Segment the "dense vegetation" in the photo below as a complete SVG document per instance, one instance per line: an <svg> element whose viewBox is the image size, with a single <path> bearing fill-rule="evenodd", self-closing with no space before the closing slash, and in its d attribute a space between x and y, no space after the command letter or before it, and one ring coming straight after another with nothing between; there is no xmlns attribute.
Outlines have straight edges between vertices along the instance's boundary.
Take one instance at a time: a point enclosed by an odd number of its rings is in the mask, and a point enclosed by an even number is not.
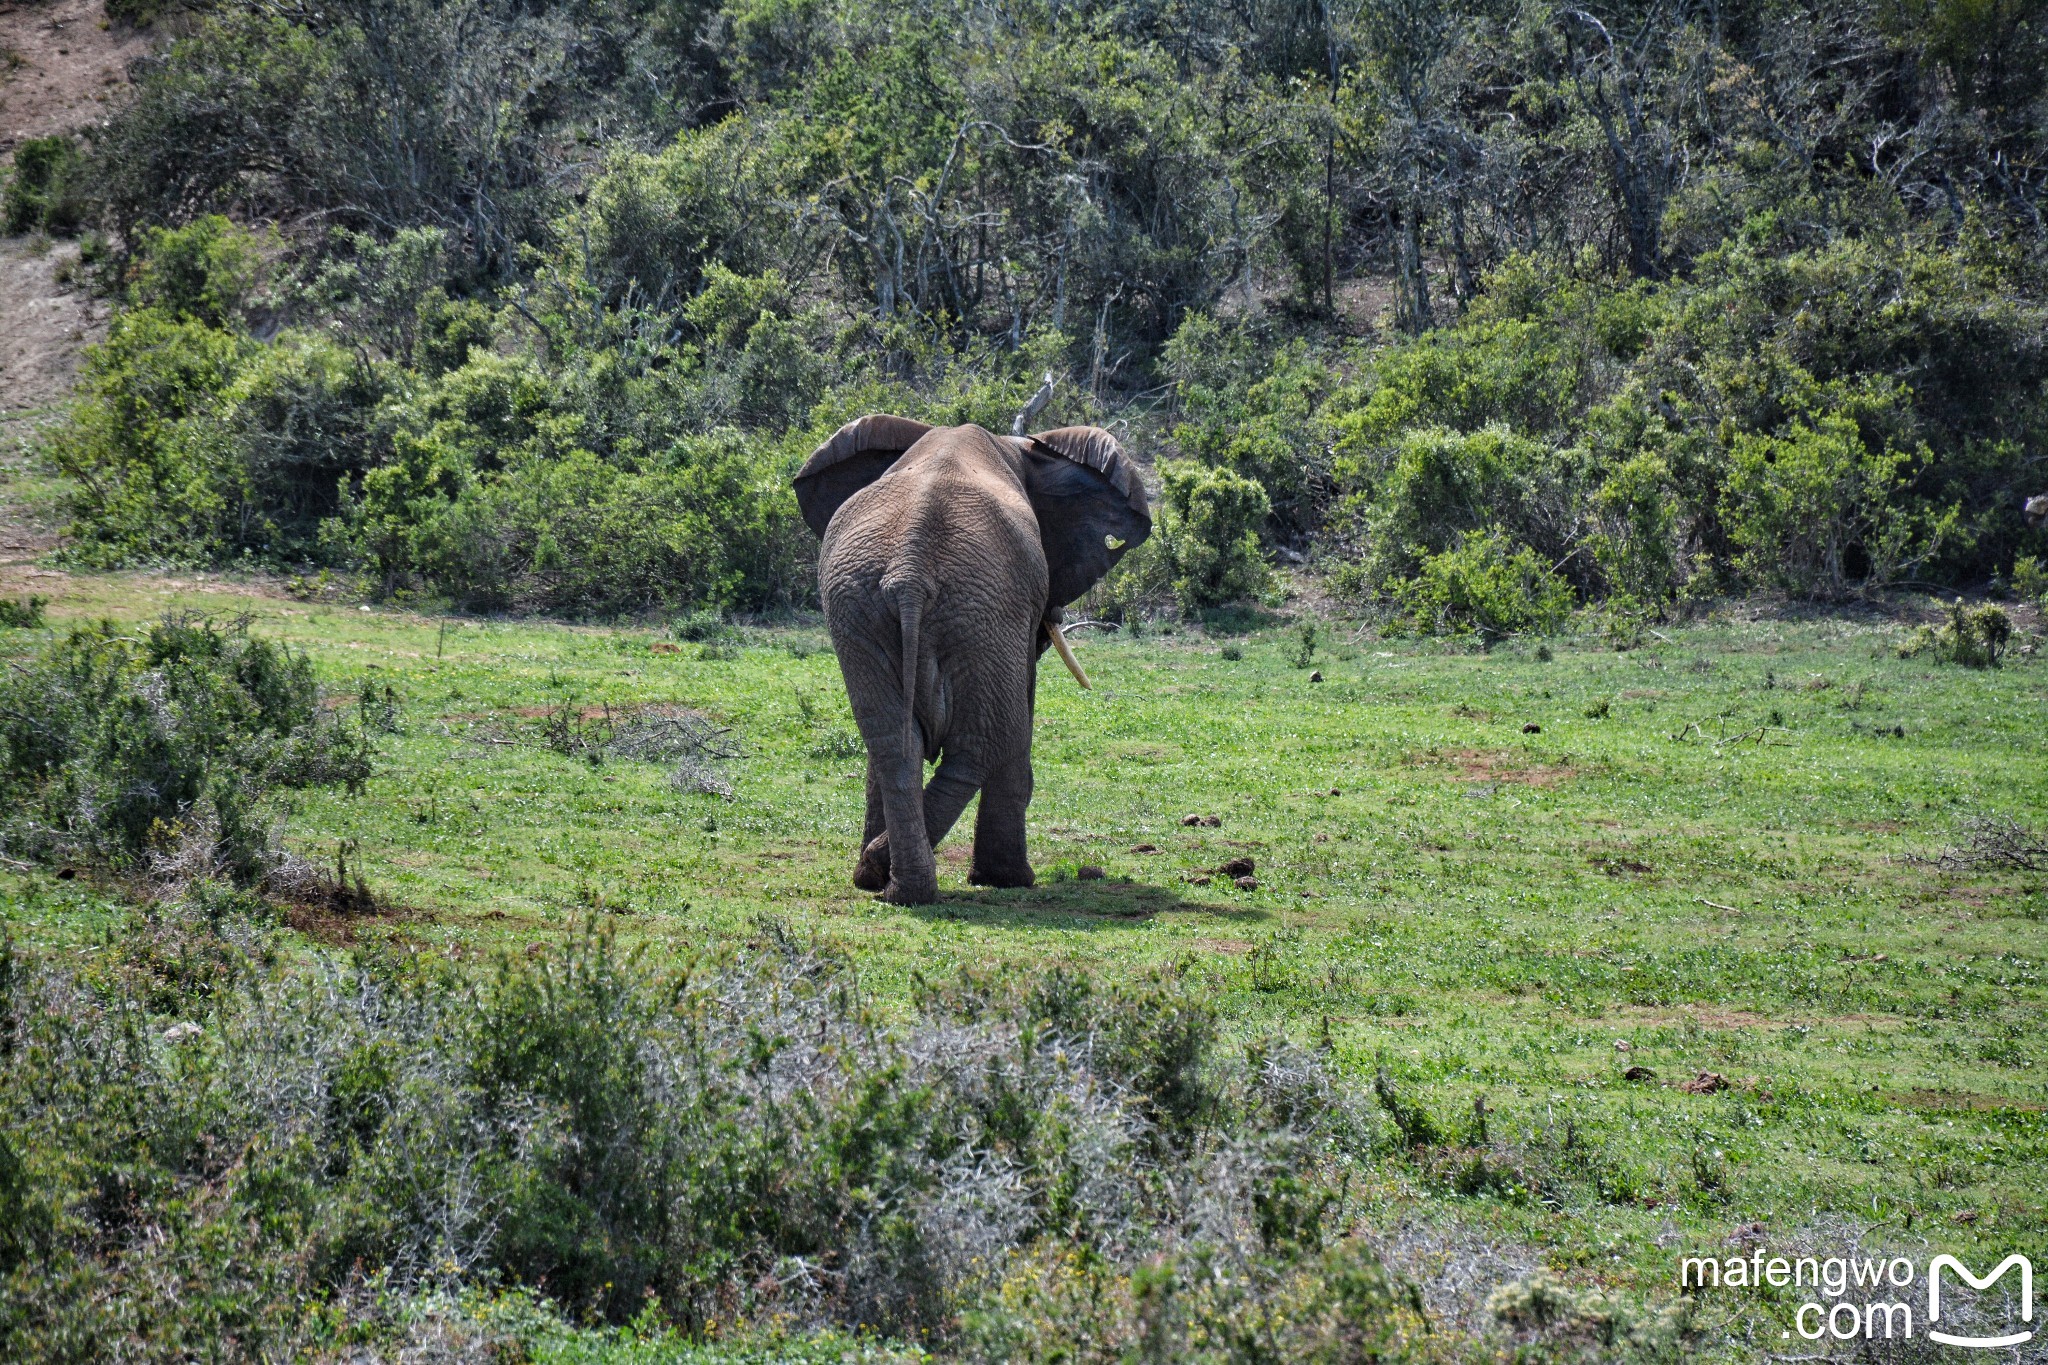
<svg viewBox="0 0 2048 1365"><path fill-rule="evenodd" d="M1267 591L1274 561L1324 563L1341 595L1422 629L1542 630L1587 601L1635 618L1736 589L1828 599L1899 585L1995 588L2044 543L2018 516L2048 435L2047 12L2034 0L1798 5L1303 3L880 6L773 0L351 0L315 7L217 0L188 15L82 158L53 147L20 164L9 220L96 220L95 258L126 304L53 451L78 482L75 553L83 562L242 561L363 573L379 592L606 616L685 604L766 609L812 591L785 477L819 435L863 409L1003 424L1047 368L1066 380L1046 420L1116 421L1162 475L1162 530L1094 604L1193 607Z"/></svg>
<svg viewBox="0 0 2048 1365"><path fill-rule="evenodd" d="M267 798L278 790L335 784L359 792L371 771L369 724L380 698L366 683L359 719L322 707L308 655L248 633L246 621L217 622L179 613L128 636L110 621L80 627L12 666L0 683L0 852L48 861L74 860L172 886L202 875L247 885L276 872L282 855ZM31 615L40 618L42 600L33 598Z"/></svg>
<svg viewBox="0 0 2048 1365"><path fill-rule="evenodd" d="M1059 1343L1094 1341L1086 1358L1357 1360L1400 1354L1421 1325L1366 1247L1345 1238L1344 1173L1371 1151L1379 1125L1339 1096L1317 1056L1275 1041L1239 1061L1219 1055L1215 1012L1165 981L1106 992L1061 971L1000 987L972 978L929 992L914 1028L880 1028L845 965L805 953L772 923L749 951L659 970L592 934L545 960L468 975L401 955L367 953L314 970L280 967L261 904L202 883L82 973L24 961L0 945L0 1348L11 1360L282 1359L404 1337L394 1294L499 1281L539 1285L567 1311L729 1337L755 1319L800 1326L834 1319L909 1341L946 1338L964 1359L1042 1358ZM1675 1347L1684 1315L1642 1327L1624 1318L1607 1335Z"/></svg>

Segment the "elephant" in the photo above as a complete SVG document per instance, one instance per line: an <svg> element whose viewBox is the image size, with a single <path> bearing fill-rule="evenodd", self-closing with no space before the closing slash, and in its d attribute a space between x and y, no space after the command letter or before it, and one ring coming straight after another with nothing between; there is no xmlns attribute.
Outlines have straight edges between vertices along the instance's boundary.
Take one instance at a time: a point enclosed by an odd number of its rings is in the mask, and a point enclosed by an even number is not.
<svg viewBox="0 0 2048 1365"><path fill-rule="evenodd" d="M1034 787L1030 753L1038 659L1051 644L1084 688L1088 684L1059 630L1064 611L1152 531L1149 499L1136 467L1107 430L1071 426L1028 436L1000 436L974 425L940 427L878 413L849 422L815 450L793 481L802 518L820 540L819 585L824 614L867 756L865 825L853 883L896 904L927 904L937 899L935 848L979 791L969 881L994 888L1031 886L1024 820ZM926 786L923 768L934 760L939 765Z"/></svg>

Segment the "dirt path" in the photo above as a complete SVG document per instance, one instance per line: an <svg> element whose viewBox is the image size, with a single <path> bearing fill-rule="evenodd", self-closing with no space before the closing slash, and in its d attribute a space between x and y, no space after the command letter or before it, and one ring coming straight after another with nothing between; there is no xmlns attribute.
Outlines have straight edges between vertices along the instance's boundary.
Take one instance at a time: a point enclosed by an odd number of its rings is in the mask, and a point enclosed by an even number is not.
<svg viewBox="0 0 2048 1365"><path fill-rule="evenodd" d="M0 238L0 593L53 586L65 576L35 565L58 542L57 486L29 457L36 431L56 419L74 383L83 347L104 334L110 308L72 279L78 260L78 246L37 236ZM87 128L103 119L107 104L125 83L131 62L149 52L155 35L109 20L102 0L0 0L0 162L11 163L14 150L26 139Z"/></svg>

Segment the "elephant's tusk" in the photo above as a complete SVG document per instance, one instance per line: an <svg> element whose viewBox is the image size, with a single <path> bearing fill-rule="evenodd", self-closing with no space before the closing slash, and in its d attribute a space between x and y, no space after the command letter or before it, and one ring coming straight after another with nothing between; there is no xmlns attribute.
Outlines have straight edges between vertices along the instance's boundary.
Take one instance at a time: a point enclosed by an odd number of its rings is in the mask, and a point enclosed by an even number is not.
<svg viewBox="0 0 2048 1365"><path fill-rule="evenodd" d="M1053 646L1082 689L1090 689L1090 683L1071 650L1060 627L1055 623L1048 621L1043 624Z"/></svg>

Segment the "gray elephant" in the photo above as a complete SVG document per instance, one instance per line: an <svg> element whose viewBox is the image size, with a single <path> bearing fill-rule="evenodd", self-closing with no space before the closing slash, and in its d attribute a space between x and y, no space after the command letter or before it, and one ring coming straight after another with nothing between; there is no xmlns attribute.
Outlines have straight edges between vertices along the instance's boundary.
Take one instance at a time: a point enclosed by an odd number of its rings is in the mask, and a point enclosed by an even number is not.
<svg viewBox="0 0 2048 1365"><path fill-rule="evenodd" d="M1063 612L1152 530L1147 496L1136 469L1108 432L1076 426L1025 437L995 435L977 426L938 428L900 417L871 415L849 423L816 450L794 480L804 521L822 539L819 570L822 605L868 757L865 831L853 883L903 905L937 899L934 848L980 791L969 880L984 886L1029 886L1034 881L1026 850L1025 817L1033 786L1030 747L1038 658L1051 643L1084 687L1087 683L1058 629ZM926 786L923 766L934 759L940 764Z"/></svg>

